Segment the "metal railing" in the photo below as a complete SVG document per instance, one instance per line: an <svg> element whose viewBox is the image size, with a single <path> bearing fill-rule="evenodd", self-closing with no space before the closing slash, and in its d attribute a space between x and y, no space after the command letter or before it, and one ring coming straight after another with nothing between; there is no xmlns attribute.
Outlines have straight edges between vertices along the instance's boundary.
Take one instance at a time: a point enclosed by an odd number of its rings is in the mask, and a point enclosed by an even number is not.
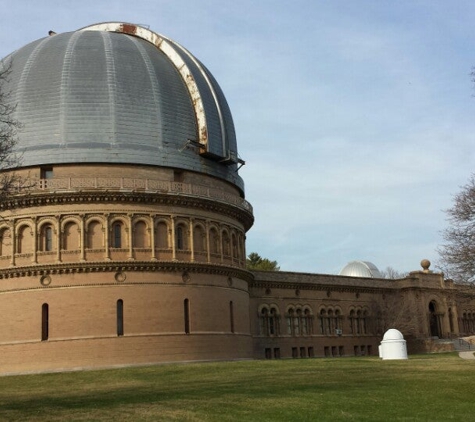
<svg viewBox="0 0 475 422"><path fill-rule="evenodd" d="M60 192L88 191L95 190L107 190L127 192L131 192L138 191L150 193L163 193L173 195L180 195L211 199L234 205L251 213L253 210L251 204L247 201L239 196L222 190L201 185L151 179L128 178L124 177L115 178L97 177L82 177L78 178L72 177L66 178L38 179L32 179L24 180L18 188L18 192L32 192L37 191Z"/></svg>

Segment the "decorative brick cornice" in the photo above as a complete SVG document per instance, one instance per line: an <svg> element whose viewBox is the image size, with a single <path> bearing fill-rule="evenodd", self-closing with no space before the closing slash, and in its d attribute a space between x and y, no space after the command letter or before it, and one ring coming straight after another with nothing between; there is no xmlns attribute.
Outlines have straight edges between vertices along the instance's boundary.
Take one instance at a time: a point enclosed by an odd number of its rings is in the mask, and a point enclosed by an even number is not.
<svg viewBox="0 0 475 422"><path fill-rule="evenodd" d="M252 294L252 290L261 288L266 289L268 288L273 289L293 289L319 291L327 291L341 293L347 292L352 293L363 293L380 294L391 293L397 289L377 287L366 287L350 285L345 286L343 285L337 285L314 283L310 283L290 281L258 281L253 280L249 285L251 296L256 297L261 295L256 296Z"/></svg>
<svg viewBox="0 0 475 422"><path fill-rule="evenodd" d="M115 261L113 262L93 262L73 263L53 264L11 268L0 270L0 279L19 278L23 277L53 275L87 273L122 272L182 272L206 274L220 275L230 277L235 277L250 282L253 280L253 274L245 270L233 267L217 264L194 263L179 261L159 261L155 262L143 261Z"/></svg>
<svg viewBox="0 0 475 422"><path fill-rule="evenodd" d="M252 212L232 204L209 198L203 198L176 194L141 192L136 191L130 192L104 191L94 190L96 191L62 192L38 192L21 195L15 195L0 203L0 211L14 210L20 208L25 208L75 204L100 204L129 203L151 205L182 206L191 209L200 209L225 215L240 221L244 226L246 231L252 226L254 219Z"/></svg>

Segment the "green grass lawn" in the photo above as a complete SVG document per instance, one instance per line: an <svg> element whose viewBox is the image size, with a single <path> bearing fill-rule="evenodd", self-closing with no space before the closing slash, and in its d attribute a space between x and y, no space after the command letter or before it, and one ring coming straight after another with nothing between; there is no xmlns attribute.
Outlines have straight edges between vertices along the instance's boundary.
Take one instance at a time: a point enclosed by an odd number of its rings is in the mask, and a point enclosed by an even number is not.
<svg viewBox="0 0 475 422"><path fill-rule="evenodd" d="M475 419L475 361L463 360L454 354L412 356L408 361L382 361L377 358L306 359L189 364L176 364L94 371L0 377L0 421L56 421L60 420L93 421L150 421L163 420L208 421L308 421L343 420L368 421L419 420L423 421L470 420Z"/></svg>

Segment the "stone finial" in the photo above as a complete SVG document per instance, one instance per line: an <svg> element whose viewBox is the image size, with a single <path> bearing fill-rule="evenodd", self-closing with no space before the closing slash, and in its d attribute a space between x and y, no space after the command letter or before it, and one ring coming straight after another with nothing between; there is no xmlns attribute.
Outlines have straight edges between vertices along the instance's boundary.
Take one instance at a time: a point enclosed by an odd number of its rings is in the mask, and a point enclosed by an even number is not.
<svg viewBox="0 0 475 422"><path fill-rule="evenodd" d="M431 264L431 262L427 259L423 259L420 264L422 266L423 270L423 272L428 273L430 272L429 268Z"/></svg>

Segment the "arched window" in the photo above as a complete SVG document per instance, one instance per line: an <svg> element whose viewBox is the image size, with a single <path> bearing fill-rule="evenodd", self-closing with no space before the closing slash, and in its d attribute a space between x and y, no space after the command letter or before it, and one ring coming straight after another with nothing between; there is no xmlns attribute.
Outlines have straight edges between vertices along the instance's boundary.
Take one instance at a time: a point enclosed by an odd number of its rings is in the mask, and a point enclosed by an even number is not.
<svg viewBox="0 0 475 422"><path fill-rule="evenodd" d="M244 243L242 234L239 234L238 239L238 257L241 261L245 256L244 249Z"/></svg>
<svg viewBox="0 0 475 422"><path fill-rule="evenodd" d="M302 322L301 327L302 325L302 335L307 335L309 334L308 329L308 321L306 313L307 313L307 310L305 310L301 320Z"/></svg>
<svg viewBox="0 0 475 422"><path fill-rule="evenodd" d="M332 335L335 333L333 323L334 325L334 317L333 310L329 309L327 313L326 324L326 334Z"/></svg>
<svg viewBox="0 0 475 422"><path fill-rule="evenodd" d="M335 330L341 330L341 314L339 309L335 310L334 324ZM337 331L337 335L338 333L340 331Z"/></svg>
<svg viewBox="0 0 475 422"><path fill-rule="evenodd" d="M361 324L362 322L362 334L367 334L367 325L368 313L365 309L362 313Z"/></svg>
<svg viewBox="0 0 475 422"><path fill-rule="evenodd" d="M355 334L356 332L355 325L356 320L355 311L353 310L351 310L349 316L350 332L351 334Z"/></svg>
<svg viewBox="0 0 475 422"><path fill-rule="evenodd" d="M48 340L49 336L49 305L45 302L42 306L42 311L41 336L41 340L44 341Z"/></svg>
<svg viewBox="0 0 475 422"><path fill-rule="evenodd" d="M223 255L228 256L230 255L230 242L228 233L225 231L223 231L222 234L222 245Z"/></svg>
<svg viewBox="0 0 475 422"><path fill-rule="evenodd" d="M117 302L117 336L123 336L124 334L124 318L123 305L123 301L124 300L120 299Z"/></svg>
<svg viewBox="0 0 475 422"><path fill-rule="evenodd" d="M87 228L87 248L92 249L99 249L103 248L103 236L102 225L99 221L93 220L95 221L90 222Z"/></svg>
<svg viewBox="0 0 475 422"><path fill-rule="evenodd" d="M441 325L442 327L441 319L441 315L438 313L437 304L433 299L429 304L429 314L430 312L429 321L429 325L431 336L436 337L441 337Z"/></svg>
<svg viewBox="0 0 475 422"><path fill-rule="evenodd" d="M32 231L30 227L25 225L19 229L18 233L17 242L17 247L16 251L20 254L28 254L33 252L34 244L33 235Z"/></svg>
<svg viewBox="0 0 475 422"><path fill-rule="evenodd" d="M46 224L41 227L40 236L40 241L39 250L41 251L48 252L53 250L53 229L51 225L50 224Z"/></svg>
<svg viewBox="0 0 475 422"><path fill-rule="evenodd" d="M63 250L76 250L80 248L80 243L79 228L77 224L73 222L69 222L64 226L63 233L63 239L62 246Z"/></svg>
<svg viewBox="0 0 475 422"><path fill-rule="evenodd" d="M234 259L238 258L238 248L237 239L234 233L233 232L231 239L232 237L232 253Z"/></svg>
<svg viewBox="0 0 475 422"><path fill-rule="evenodd" d="M293 308L289 308L287 312L286 318L287 326L287 334L292 335L294 334L293 325L293 321L295 314L295 312Z"/></svg>
<svg viewBox="0 0 475 422"><path fill-rule="evenodd" d="M272 336L280 335L280 327L279 314L277 309L273 306L272 306L270 310L269 317L269 335Z"/></svg>
<svg viewBox="0 0 475 422"><path fill-rule="evenodd" d="M209 233L210 239L210 252L213 254L219 254L219 236L217 231L215 228L211 228Z"/></svg>
<svg viewBox="0 0 475 422"><path fill-rule="evenodd" d="M179 224L176 228L176 249L179 250L188 250L187 246L186 230L184 226L185 225Z"/></svg>
<svg viewBox="0 0 475 422"><path fill-rule="evenodd" d="M158 248L161 249L167 249L169 248L168 235L168 228L166 223L164 222L159 222L156 226L156 235L155 242Z"/></svg>
<svg viewBox="0 0 475 422"><path fill-rule="evenodd" d="M263 335L267 335L268 331L268 325L269 321L268 320L269 314L269 310L265 307L261 309L260 314L260 334Z"/></svg>
<svg viewBox="0 0 475 422"><path fill-rule="evenodd" d="M275 336L280 335L280 330L279 311L273 304L270 308L266 305L261 308L259 315L260 323L260 334L267 336Z"/></svg>
<svg viewBox="0 0 475 422"><path fill-rule="evenodd" d="M201 225L196 225L193 230L193 243L195 252L202 252L206 250L206 240L205 233Z"/></svg>
<svg viewBox="0 0 475 422"><path fill-rule="evenodd" d="M5 228L0 231L0 256L6 256L11 255L12 252L11 233L10 229L6 228Z"/></svg>
<svg viewBox="0 0 475 422"><path fill-rule="evenodd" d="M145 222L143 221L139 221L135 224L134 228L133 237L133 246L136 248L147 248L148 246L148 242L147 227Z"/></svg>
<svg viewBox="0 0 475 422"><path fill-rule="evenodd" d="M304 311L304 317L306 328L307 334L309 335L313 334L313 318L311 310L308 308L307 307Z"/></svg>
<svg viewBox="0 0 475 422"><path fill-rule="evenodd" d="M300 335L301 333L301 317L302 313L301 309L297 309L294 315L293 322L293 334L296 335Z"/></svg>
<svg viewBox="0 0 475 422"><path fill-rule="evenodd" d="M111 241L112 248L121 248L123 247L122 232L123 232L122 227L122 223L120 222L114 222L112 226L112 243Z"/></svg>
<svg viewBox="0 0 475 422"><path fill-rule="evenodd" d="M322 334L326 334L326 311L325 309L321 309L320 312L320 333Z"/></svg>

